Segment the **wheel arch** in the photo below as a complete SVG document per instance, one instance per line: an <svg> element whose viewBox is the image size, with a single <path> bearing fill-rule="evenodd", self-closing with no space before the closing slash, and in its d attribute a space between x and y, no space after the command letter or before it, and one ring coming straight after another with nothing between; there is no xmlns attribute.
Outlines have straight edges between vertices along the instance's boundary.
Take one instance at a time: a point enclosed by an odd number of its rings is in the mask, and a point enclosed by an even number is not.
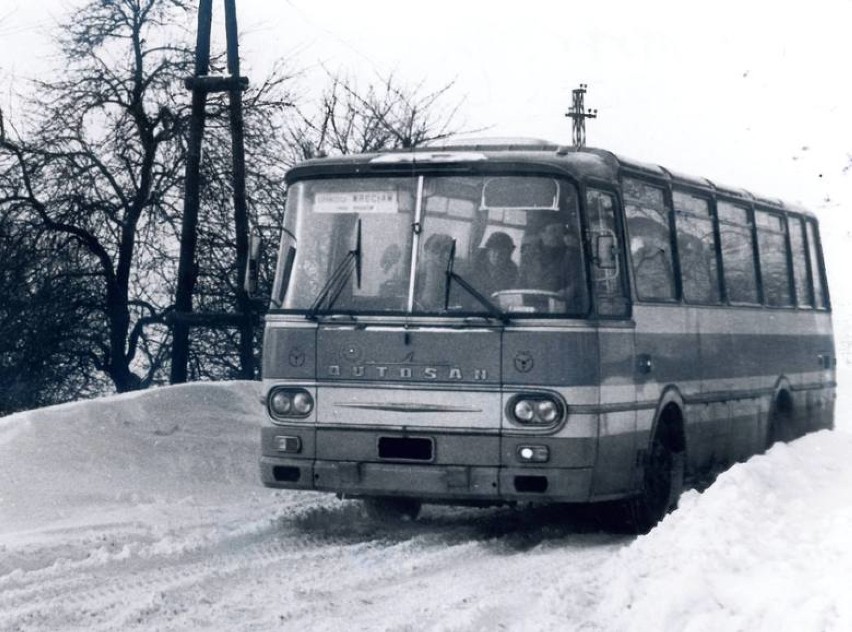
<svg viewBox="0 0 852 632"><path fill-rule="evenodd" d="M684 399L678 388L673 385L666 387L661 395L655 411L654 420L648 440L649 446L658 432L663 432L662 437L668 448L677 453L686 453L687 449L685 426L686 420Z"/></svg>
<svg viewBox="0 0 852 632"><path fill-rule="evenodd" d="M782 375L776 381L772 393L772 399L770 403L770 416L776 413L779 407L789 406L789 411L793 412L794 400L792 394L793 389L789 380L786 376Z"/></svg>
<svg viewBox="0 0 852 632"><path fill-rule="evenodd" d="M793 395L793 389L788 378L783 375L777 379L773 389L767 417L764 444L764 450L769 448L777 441L789 441L796 437L797 431L795 425L795 399Z"/></svg>

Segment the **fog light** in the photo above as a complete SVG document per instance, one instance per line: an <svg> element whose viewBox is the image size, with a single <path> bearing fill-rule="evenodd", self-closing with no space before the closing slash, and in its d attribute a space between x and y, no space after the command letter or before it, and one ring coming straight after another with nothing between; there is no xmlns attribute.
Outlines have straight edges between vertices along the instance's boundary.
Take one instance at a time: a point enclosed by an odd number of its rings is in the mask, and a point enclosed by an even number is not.
<svg viewBox="0 0 852 632"><path fill-rule="evenodd" d="M516 454L519 461L533 463L544 463L549 461L549 449L547 446L539 445L526 445L522 446L518 446Z"/></svg>
<svg viewBox="0 0 852 632"><path fill-rule="evenodd" d="M275 436L275 443L277 451L288 453L297 453L301 451L301 441L299 437L291 436Z"/></svg>

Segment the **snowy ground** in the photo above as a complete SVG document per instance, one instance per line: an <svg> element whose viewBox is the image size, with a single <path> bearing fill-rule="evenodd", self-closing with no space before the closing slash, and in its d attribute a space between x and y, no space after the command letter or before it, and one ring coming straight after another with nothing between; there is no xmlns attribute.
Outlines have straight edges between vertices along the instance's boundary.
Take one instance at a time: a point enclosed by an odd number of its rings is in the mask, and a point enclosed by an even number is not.
<svg viewBox="0 0 852 632"><path fill-rule="evenodd" d="M0 630L512 630L795 631L852 630L852 441L852 402L839 401L838 431L817 433L732 468L704 493L688 492L678 510L648 536L634 538L605 534L558 511L477 510L427 507L418 523L398 528L376 526L362 518L357 504L318 494L278 492L260 487L257 474L258 404L253 383L198 384L51 408L0 419Z"/></svg>

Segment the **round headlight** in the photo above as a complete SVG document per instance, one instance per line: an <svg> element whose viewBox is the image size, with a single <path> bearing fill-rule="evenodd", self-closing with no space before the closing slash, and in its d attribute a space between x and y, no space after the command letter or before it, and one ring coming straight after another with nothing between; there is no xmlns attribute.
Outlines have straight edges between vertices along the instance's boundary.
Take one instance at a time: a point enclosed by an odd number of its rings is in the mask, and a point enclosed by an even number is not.
<svg viewBox="0 0 852 632"><path fill-rule="evenodd" d="M513 411L516 418L520 421L528 422L534 419L535 413L532 403L527 400L520 399L516 402Z"/></svg>
<svg viewBox="0 0 852 632"><path fill-rule="evenodd" d="M288 415L294 406L289 394L283 391L277 391L272 396L270 400L270 406L273 412L279 415Z"/></svg>
<svg viewBox="0 0 852 632"><path fill-rule="evenodd" d="M540 419L547 423L552 423L558 418L559 411L555 403L550 400L542 400L536 403L536 410Z"/></svg>
<svg viewBox="0 0 852 632"><path fill-rule="evenodd" d="M305 392L297 392L293 399L293 407L296 413L302 415L306 415L310 413L313 407L313 401L309 393Z"/></svg>

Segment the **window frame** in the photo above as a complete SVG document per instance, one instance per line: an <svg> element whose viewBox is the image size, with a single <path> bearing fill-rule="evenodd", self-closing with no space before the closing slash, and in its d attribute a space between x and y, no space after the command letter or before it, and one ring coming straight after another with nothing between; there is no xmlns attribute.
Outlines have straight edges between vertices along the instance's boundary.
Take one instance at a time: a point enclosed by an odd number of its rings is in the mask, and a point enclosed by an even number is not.
<svg viewBox="0 0 852 632"><path fill-rule="evenodd" d="M806 235L806 249L808 252L808 261L809 269L811 269L811 263L815 260L817 265L821 288L823 306L818 305L816 288L813 275L811 278L811 283L813 290L814 303L813 310L831 313L832 309L830 294L828 288L826 271L824 257L824 253L818 221L815 218L803 215ZM810 252L810 240L807 236L807 228L808 224L812 227L814 244L816 251L812 256Z"/></svg>
<svg viewBox="0 0 852 632"><path fill-rule="evenodd" d="M676 192L692 196L707 202L708 216L713 234L713 252L716 262L716 286L719 297L717 301L707 302L699 302L688 300L684 288L683 270L681 266L679 244L677 254L677 264L680 281L680 294L683 304L688 305L710 307L726 305L727 301L721 253L721 244L715 196L707 190L678 183L674 183L670 186L672 202L673 228L675 235L675 242L677 243L679 234L678 217L678 211L675 205L674 198ZM686 215L696 216L687 210Z"/></svg>
<svg viewBox="0 0 852 632"><path fill-rule="evenodd" d="M635 303L643 304L676 305L682 303L682 290L680 280L680 272L673 213L672 186L670 181L639 172L623 170L619 177L618 184L621 198L624 229L625 248L629 270L631 300ZM673 292L674 296L670 298L644 298L639 295L632 250L630 246L631 237L624 186L625 179L631 179L661 190L663 203L668 226L668 241L670 252Z"/></svg>
<svg viewBox="0 0 852 632"><path fill-rule="evenodd" d="M722 265L721 269L723 293L723 305L734 307L754 308L764 306L762 281L757 242L755 220L753 212L753 205L747 200L727 195L714 196L714 215L718 238L718 253ZM752 263L755 275L756 302L736 301L731 299L728 285L728 279L725 269L725 262L724 251L721 236L722 232L721 228L722 224L738 226L720 218L718 210L719 203L725 203L744 210L749 223L748 227L740 226L749 230L749 239L752 249Z"/></svg>
<svg viewBox="0 0 852 632"><path fill-rule="evenodd" d="M755 254L759 262L762 305L772 309L797 309L794 276L792 265L792 251L789 230L787 222L787 214L783 210L764 205L756 205L753 210L753 225L757 246ZM760 244L760 229L757 218L759 212L779 219L784 231L784 241L786 248L785 264L788 296L791 303L778 305L769 304L763 274L764 267L761 259Z"/></svg>
<svg viewBox="0 0 852 632"><path fill-rule="evenodd" d="M581 219L583 239L586 255L586 261L588 290L591 301L592 314L595 319L609 321L632 320L634 300L632 280L632 266L627 253L629 249L626 225L626 218L622 194L621 180L614 182L609 180L587 179L582 182L579 188L581 205ZM591 243L591 230L588 224L587 194L590 188L612 196L615 206L613 210L620 263L624 272L621 276L622 291L627 303L626 313L620 316L601 314L598 308L598 297L593 286L593 247Z"/></svg>
<svg viewBox="0 0 852 632"><path fill-rule="evenodd" d="M816 310L816 299L811 268L810 267L806 228L806 217L799 213L787 212L784 214L787 225L787 230L789 245L790 259L790 263L792 267L792 276L795 306L799 310ZM802 249L802 254L804 258L804 266L807 300L805 304L798 304L798 293L799 289L795 269L795 253L793 247L793 232L795 226L798 229L801 241Z"/></svg>

